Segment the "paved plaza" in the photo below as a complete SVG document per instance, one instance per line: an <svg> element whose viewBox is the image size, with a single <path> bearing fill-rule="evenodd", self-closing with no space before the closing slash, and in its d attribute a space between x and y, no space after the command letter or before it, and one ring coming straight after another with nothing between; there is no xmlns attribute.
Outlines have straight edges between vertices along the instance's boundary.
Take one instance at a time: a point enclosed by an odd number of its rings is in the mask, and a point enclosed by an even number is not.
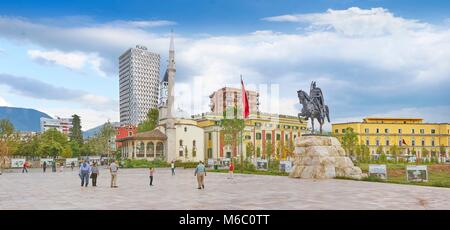
<svg viewBox="0 0 450 230"><path fill-rule="evenodd" d="M235 174L235 179L227 179L227 174L219 173L209 173L206 178L206 186L204 190L196 190L196 180L193 169L177 169L176 176L171 176L170 169L156 169L154 185L150 188L147 169L123 169L119 171L118 182L119 188L109 188L110 177L109 172L104 169L100 171L100 175L98 179L98 187L80 187L80 181L77 170L66 169L62 172L53 173L48 171L44 174L39 169L33 169L27 174L11 172L0 175L0 209L81 209L85 210L98 209L250 209L427 209L450 209L450 189L430 187L354 181L346 180L305 180L278 176L244 175Z"/></svg>

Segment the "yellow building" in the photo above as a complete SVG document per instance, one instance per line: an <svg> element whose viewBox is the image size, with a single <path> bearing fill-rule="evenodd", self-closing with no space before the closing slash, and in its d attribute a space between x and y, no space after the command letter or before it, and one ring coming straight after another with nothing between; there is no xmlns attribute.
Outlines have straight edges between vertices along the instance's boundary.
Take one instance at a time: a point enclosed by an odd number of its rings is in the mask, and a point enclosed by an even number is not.
<svg viewBox="0 0 450 230"><path fill-rule="evenodd" d="M306 130L306 122L301 123L298 118L294 116L263 113L251 114L245 121L246 126L243 132L243 140L242 149L244 157L248 156L246 146L251 143L254 147L254 151L253 156L259 155L262 159L267 157L267 143L270 143L272 147L272 156L275 156L277 152L282 157L282 149L288 146L295 146L295 139L301 136L301 130ZM204 141L205 145L204 150L207 159L218 159L238 157L240 152L241 146L233 146L226 143L220 124L223 117L212 113L198 115L193 117L197 122L198 126L204 128L205 139Z"/></svg>
<svg viewBox="0 0 450 230"><path fill-rule="evenodd" d="M395 145L399 147L403 154L413 153L415 152L418 157L438 157L440 152L448 158L450 146L450 124L446 123L424 123L422 118L366 118L361 122L353 122L332 124L332 133L341 139L347 128L352 128L357 135L359 144L368 146L370 150L371 154L376 154L379 147L388 155L391 147ZM426 156L423 155L424 148L430 153Z"/></svg>

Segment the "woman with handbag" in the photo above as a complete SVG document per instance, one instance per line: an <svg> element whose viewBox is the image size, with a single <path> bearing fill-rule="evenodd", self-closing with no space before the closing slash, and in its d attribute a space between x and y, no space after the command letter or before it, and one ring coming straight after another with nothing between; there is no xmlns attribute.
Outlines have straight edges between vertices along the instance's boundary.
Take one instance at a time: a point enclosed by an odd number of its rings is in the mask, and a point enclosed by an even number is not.
<svg viewBox="0 0 450 230"><path fill-rule="evenodd" d="M92 186L95 187L96 187L97 182L97 178L99 174L99 170L97 166L97 163L95 162L92 167L91 170Z"/></svg>

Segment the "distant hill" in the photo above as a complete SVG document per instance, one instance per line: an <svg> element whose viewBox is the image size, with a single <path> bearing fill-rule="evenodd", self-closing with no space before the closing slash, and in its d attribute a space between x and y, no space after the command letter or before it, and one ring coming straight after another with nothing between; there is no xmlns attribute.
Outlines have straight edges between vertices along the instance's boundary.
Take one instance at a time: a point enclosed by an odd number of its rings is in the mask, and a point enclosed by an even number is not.
<svg viewBox="0 0 450 230"><path fill-rule="evenodd" d="M83 132L83 137L84 139L89 138L95 135L99 132L100 132L100 131L104 124L103 124L101 125L100 125L91 129L87 130ZM115 127L120 126L120 123L118 122L111 122L111 124Z"/></svg>
<svg viewBox="0 0 450 230"><path fill-rule="evenodd" d="M0 119L9 119L14 126L15 130L22 131L29 131L40 132L40 118L43 117L48 118L52 118L47 114L34 109L22 108L10 107L0 106Z"/></svg>

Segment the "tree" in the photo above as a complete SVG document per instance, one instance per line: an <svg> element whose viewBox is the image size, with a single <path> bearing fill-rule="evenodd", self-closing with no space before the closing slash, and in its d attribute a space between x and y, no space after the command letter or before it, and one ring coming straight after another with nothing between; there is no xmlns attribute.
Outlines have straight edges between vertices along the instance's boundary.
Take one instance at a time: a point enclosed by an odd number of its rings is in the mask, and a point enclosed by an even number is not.
<svg viewBox="0 0 450 230"><path fill-rule="evenodd" d="M81 151L80 146L76 141L70 141L69 145L70 145L71 150L72 154L73 157L77 157L80 156Z"/></svg>
<svg viewBox="0 0 450 230"><path fill-rule="evenodd" d="M394 155L395 161L396 163L398 160L399 150L400 150L398 146L395 143L394 145L390 147L390 152L393 157Z"/></svg>
<svg viewBox="0 0 450 230"><path fill-rule="evenodd" d="M72 125L73 127L71 129L70 141L74 141L78 143L78 146L82 146L83 144L83 138L82 134L80 117L78 115L74 114L73 116L72 114Z"/></svg>
<svg viewBox="0 0 450 230"><path fill-rule="evenodd" d="M266 145L265 147L266 153L265 153L268 158L269 158L269 160L272 155L274 149L272 144L271 141L266 141Z"/></svg>
<svg viewBox="0 0 450 230"><path fill-rule="evenodd" d="M257 158L261 157L261 149L262 148L258 147L256 149L256 156Z"/></svg>
<svg viewBox="0 0 450 230"><path fill-rule="evenodd" d="M73 156L72 149L70 145L66 145L63 149L63 150L61 154L62 157L67 158L71 158Z"/></svg>
<svg viewBox="0 0 450 230"><path fill-rule="evenodd" d="M62 145L60 143L53 141L49 142L42 142L39 146L38 152L41 153L38 155L44 156L48 156L54 158L55 158L61 155L64 149Z"/></svg>
<svg viewBox="0 0 450 230"><path fill-rule="evenodd" d="M12 146L14 139L13 141L14 128L13 124L8 120L7 119L3 119L1 120L0 121L0 171L6 163L6 160L9 159L10 155L13 153Z"/></svg>
<svg viewBox="0 0 450 230"><path fill-rule="evenodd" d="M141 132L150 131L154 129L155 129L158 124L159 120L159 110L155 108L153 108L148 111L146 120L139 124L137 128L137 132Z"/></svg>
<svg viewBox="0 0 450 230"><path fill-rule="evenodd" d="M354 151L357 144L358 140L357 134L354 132L352 128L346 128L346 130L342 137L342 145L346 152L351 156L355 155L354 154Z"/></svg>
<svg viewBox="0 0 450 230"><path fill-rule="evenodd" d="M247 158L251 158L255 153L255 148L253 144L253 143L250 142L246 144L246 156Z"/></svg>
<svg viewBox="0 0 450 230"><path fill-rule="evenodd" d="M244 128L245 127L243 119L239 119L235 118L236 119L225 119L221 120L221 123L222 131L224 135L224 143L227 145L231 145L232 147L233 155L237 155L235 151L235 150L239 143L240 138L240 134Z"/></svg>
<svg viewBox="0 0 450 230"><path fill-rule="evenodd" d="M429 150L425 148L423 148L422 153L422 157L424 157L428 158L429 156Z"/></svg>

